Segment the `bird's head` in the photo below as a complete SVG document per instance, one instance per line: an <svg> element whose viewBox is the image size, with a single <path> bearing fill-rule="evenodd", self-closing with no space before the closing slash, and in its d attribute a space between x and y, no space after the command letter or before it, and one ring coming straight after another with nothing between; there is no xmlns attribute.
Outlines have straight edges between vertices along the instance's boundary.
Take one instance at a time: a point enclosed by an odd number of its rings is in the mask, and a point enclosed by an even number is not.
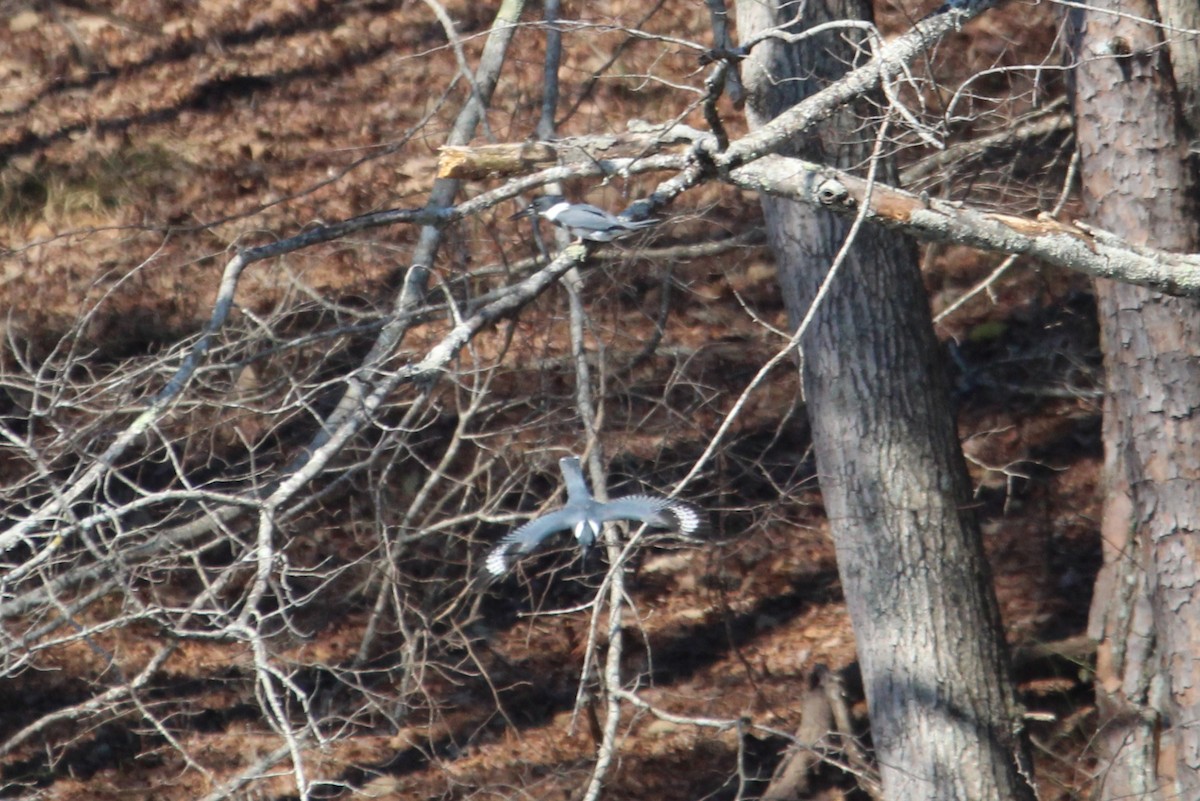
<svg viewBox="0 0 1200 801"><path fill-rule="evenodd" d="M593 519L589 518L580 521L575 524L573 532L582 549L585 553L593 547L599 535L601 528L601 524Z"/></svg>
<svg viewBox="0 0 1200 801"><path fill-rule="evenodd" d="M565 207L568 203L564 197L560 195L545 195L534 198L529 205L509 218L511 220L540 215L545 215L548 211L556 206L561 205Z"/></svg>

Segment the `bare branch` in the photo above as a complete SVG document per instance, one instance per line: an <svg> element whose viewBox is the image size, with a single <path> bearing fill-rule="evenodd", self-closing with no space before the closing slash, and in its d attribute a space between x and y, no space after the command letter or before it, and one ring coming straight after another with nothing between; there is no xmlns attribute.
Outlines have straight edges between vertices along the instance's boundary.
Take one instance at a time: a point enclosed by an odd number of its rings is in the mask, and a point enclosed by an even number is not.
<svg viewBox="0 0 1200 801"><path fill-rule="evenodd" d="M1082 223L1066 224L1049 219L1029 220L1007 215L973 210L967 207L922 197L876 185L869 196L865 180L800 159L770 156L731 172L730 179L737 186L797 200L847 215L867 214L867 219L927 240L956 242L985 250L1033 257L1043 262L1091 275L1149 287L1168 294L1193 297L1200 296L1200 256L1169 253L1151 248L1130 245L1120 237Z"/></svg>

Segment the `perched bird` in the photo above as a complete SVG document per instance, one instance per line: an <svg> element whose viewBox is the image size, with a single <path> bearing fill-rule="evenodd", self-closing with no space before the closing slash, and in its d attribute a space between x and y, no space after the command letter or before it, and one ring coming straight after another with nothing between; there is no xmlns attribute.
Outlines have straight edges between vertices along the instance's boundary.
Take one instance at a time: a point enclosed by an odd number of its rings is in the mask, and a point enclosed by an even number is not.
<svg viewBox="0 0 1200 801"><path fill-rule="evenodd" d="M974 13L985 9L994 4L996 0L946 0L943 4L920 20L923 21L932 17L952 11L957 11L965 13Z"/></svg>
<svg viewBox="0 0 1200 801"><path fill-rule="evenodd" d="M571 530L585 553L593 546L605 522L621 520L638 521L655 527L672 529L685 535L695 535L705 529L707 523L702 512L690 504L672 499L643 495L631 495L604 502L597 501L592 496L584 479L578 457L570 456L559 460L567 490L567 502L561 509L533 519L505 536L486 557L485 566L488 572L495 576L503 575L510 566L509 551L514 548L518 555L534 550L547 536L559 531Z"/></svg>
<svg viewBox="0 0 1200 801"><path fill-rule="evenodd" d="M535 198L528 207L513 215L510 219L539 216L568 231L577 238L591 241L608 242L631 234L658 223L659 219L649 219L634 221L623 219L590 204L571 204L561 195L548 195Z"/></svg>

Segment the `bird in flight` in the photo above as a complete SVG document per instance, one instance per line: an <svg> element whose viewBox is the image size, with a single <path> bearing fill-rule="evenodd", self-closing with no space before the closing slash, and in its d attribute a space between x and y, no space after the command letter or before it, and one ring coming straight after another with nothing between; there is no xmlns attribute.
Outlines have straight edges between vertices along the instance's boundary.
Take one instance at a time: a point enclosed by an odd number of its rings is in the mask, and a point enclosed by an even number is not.
<svg viewBox="0 0 1200 801"><path fill-rule="evenodd" d="M640 522L658 528L670 529L692 537L706 529L707 521L699 509L683 501L648 495L630 495L604 502L595 500L586 485L578 457L570 456L559 460L567 491L567 503L561 508L531 520L502 538L485 559L485 567L492 576L502 576L511 566L510 553L523 554L531 551L550 535L559 531L572 531L585 555L594 544L605 522L624 520Z"/></svg>

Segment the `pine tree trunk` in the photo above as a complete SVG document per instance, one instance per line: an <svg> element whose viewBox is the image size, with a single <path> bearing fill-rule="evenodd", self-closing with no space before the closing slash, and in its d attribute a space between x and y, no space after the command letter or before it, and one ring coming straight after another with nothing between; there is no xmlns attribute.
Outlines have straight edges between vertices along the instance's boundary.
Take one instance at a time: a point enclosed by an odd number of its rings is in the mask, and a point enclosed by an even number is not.
<svg viewBox="0 0 1200 801"><path fill-rule="evenodd" d="M1098 799L1200 799L1200 605L1200 413L1200 305L1127 285L1096 281L1106 373L1104 510L1102 524L1104 563L1094 595L1089 632L1099 641L1096 688L1099 723L1098 747L1105 761ZM1186 116L1179 104L1170 55L1181 43L1189 50L1188 69L1194 69L1196 37L1177 38L1169 51L1160 29L1137 19L1158 19L1161 11L1152 0L1094 0L1090 11L1073 15L1077 59L1075 108L1084 197L1091 220L1133 242L1192 252L1198 244L1195 198L1196 181L1187 157ZM1173 0L1192 7L1177 10L1195 18L1195 0Z"/></svg>
<svg viewBox="0 0 1200 801"><path fill-rule="evenodd" d="M804 383L823 494L836 546L840 573L855 632L885 796L893 801L1033 801L998 609L971 504L970 488L949 402L949 394L913 245L907 239L879 228L864 227L802 342ZM756 47L743 68L751 126L758 126L845 72L857 54L843 39L859 33L842 31L790 45L776 41ZM763 205L785 299L794 323L803 316L848 232L848 221L791 202L765 197ZM861 166L870 154L872 126L863 124L864 104L827 121L820 130L797 138L792 152L844 167ZM781 12L776 1L744 0L738 4L738 28L742 40L795 14L795 3ZM854 0L807 0L803 22L810 27L831 19L867 19L870 7Z"/></svg>

